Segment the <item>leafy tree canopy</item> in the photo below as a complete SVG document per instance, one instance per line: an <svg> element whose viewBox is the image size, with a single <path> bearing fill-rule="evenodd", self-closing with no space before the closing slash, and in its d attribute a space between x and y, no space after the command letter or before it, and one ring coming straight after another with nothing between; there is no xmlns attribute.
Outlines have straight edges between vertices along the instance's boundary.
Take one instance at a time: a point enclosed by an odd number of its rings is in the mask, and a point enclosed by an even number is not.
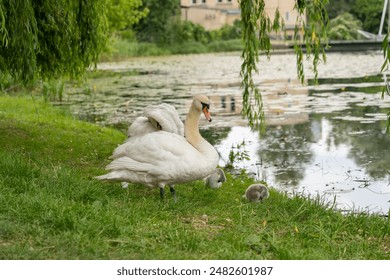
<svg viewBox="0 0 390 280"><path fill-rule="evenodd" d="M106 0L106 11L109 27L110 32L123 30L131 27L135 24L138 23L140 19L144 18L149 12L148 8L142 6L142 0Z"/></svg>
<svg viewBox="0 0 390 280"><path fill-rule="evenodd" d="M342 14L347 12L348 14L351 10L353 5L356 0L329 0L329 4L326 7L327 12L330 19L336 18L338 16Z"/></svg>
<svg viewBox="0 0 390 280"><path fill-rule="evenodd" d="M382 13L383 5L383 0L369 0L371 1L363 0L356 0L352 7L351 11L358 19L362 21L363 25L363 30L376 34L379 30L380 22Z"/></svg>
<svg viewBox="0 0 390 280"><path fill-rule="evenodd" d="M330 39L339 40L353 40L360 39L360 35L357 31L362 29L362 25L361 21L355 18L352 14L348 13L343 13L330 21L330 28L328 36Z"/></svg>
<svg viewBox="0 0 390 280"><path fill-rule="evenodd" d="M143 0L143 8L146 8L150 11L147 17L141 19L137 25L136 24L134 28L137 33L137 36L140 41L144 41L156 43L160 44L164 44L169 43L176 39L173 31L177 28L178 23L180 20L179 16L180 14L180 0Z"/></svg>

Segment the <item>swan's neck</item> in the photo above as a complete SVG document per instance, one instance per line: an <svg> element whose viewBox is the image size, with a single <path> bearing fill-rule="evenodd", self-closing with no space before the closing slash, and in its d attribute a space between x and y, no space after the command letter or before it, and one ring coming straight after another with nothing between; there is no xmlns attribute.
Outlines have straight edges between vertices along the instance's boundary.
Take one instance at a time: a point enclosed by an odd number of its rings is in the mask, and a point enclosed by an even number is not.
<svg viewBox="0 0 390 280"><path fill-rule="evenodd" d="M210 174L216 167L218 163L219 156L215 148L202 137L199 132L199 122L201 111L197 110L193 103L185 120L185 136L187 141L200 153L204 160L202 164L203 164L203 171Z"/></svg>
<svg viewBox="0 0 390 280"><path fill-rule="evenodd" d="M187 141L193 146L197 149L199 150L199 146L203 139L199 132L199 125L200 111L199 111L195 108L193 104L192 104L186 118L185 123L185 136Z"/></svg>

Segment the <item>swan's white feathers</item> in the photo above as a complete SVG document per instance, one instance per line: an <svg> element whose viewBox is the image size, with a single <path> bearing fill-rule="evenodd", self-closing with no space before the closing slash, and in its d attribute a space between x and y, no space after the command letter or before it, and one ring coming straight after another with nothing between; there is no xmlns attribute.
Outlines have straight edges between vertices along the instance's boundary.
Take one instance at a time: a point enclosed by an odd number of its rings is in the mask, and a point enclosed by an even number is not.
<svg viewBox="0 0 390 280"><path fill-rule="evenodd" d="M199 120L204 104L209 104L209 99L204 96L195 96L186 119L186 137L184 137L184 126L179 117L175 108L167 104L156 105L145 108L143 117L138 117L128 129L128 138L126 142L115 149L111 157L112 161L107 167L108 174L96 177L101 180L138 183L153 187L158 187L162 188L167 185L187 182L204 178L211 174L217 166L219 155L213 146L200 136L198 126Z"/></svg>
<svg viewBox="0 0 390 280"><path fill-rule="evenodd" d="M149 164L136 161L128 157L124 156L113 160L110 164L106 166L106 170L123 170L130 169L134 171L135 172L147 172L152 166Z"/></svg>
<svg viewBox="0 0 390 280"><path fill-rule="evenodd" d="M143 112L143 116L141 116L135 119L128 129L127 137L140 136L153 132L162 130L168 132L174 133L179 135L184 136L184 126L174 106L169 104L163 103L158 105L151 105L146 107Z"/></svg>
<svg viewBox="0 0 390 280"><path fill-rule="evenodd" d="M116 182L121 182L125 180L128 176L128 172L125 170L118 170L116 171L110 172L110 173L94 177L96 178L96 179L105 181Z"/></svg>
<svg viewBox="0 0 390 280"><path fill-rule="evenodd" d="M112 171L109 173L114 173L119 170L127 172L120 173L122 179L118 180L113 174L109 176L104 180L113 181L125 181L139 183L156 186L160 182L167 184L180 183L205 178L204 174L209 174L214 170L218 160L218 155L216 151L214 156L210 158L203 157L200 152L187 142L185 138L178 135L162 131L150 133L139 137L129 138L127 142L117 147L114 151L111 157L114 160L108 165L106 169ZM125 178L122 176L126 174Z"/></svg>
<svg viewBox="0 0 390 280"><path fill-rule="evenodd" d="M144 116L148 118L149 122L156 127L156 129L177 134L183 136L184 134L184 127L183 123L180 119L178 114L174 106L169 104L163 103L158 105L152 105L145 108L144 112Z"/></svg>
<svg viewBox="0 0 390 280"><path fill-rule="evenodd" d="M137 117L128 129L127 135L128 137L132 137L138 135L142 135L156 131L156 127L151 123L149 121L147 117L139 116L141 117Z"/></svg>

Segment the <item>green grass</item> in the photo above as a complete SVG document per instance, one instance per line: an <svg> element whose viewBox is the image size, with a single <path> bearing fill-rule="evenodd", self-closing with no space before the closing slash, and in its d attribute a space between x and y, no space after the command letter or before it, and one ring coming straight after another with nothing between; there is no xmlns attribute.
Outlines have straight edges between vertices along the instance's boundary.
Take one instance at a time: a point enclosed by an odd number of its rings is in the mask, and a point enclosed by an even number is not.
<svg viewBox="0 0 390 280"><path fill-rule="evenodd" d="M117 61L133 57L152 56L156 56L178 54L194 54L215 52L219 52L242 51L243 48L241 39L235 39L220 41L215 41L208 44L204 44L199 42L189 42L164 46L159 46L153 43L136 42L119 37L113 37L108 47L105 52L101 54L100 59L102 61Z"/></svg>
<svg viewBox="0 0 390 280"><path fill-rule="evenodd" d="M270 198L260 204L249 203L240 198L252 180L245 176L234 178L228 174L228 181L218 190L206 189L201 181L177 186L178 200L175 204L169 195L161 202L158 190L135 185L123 190L119 184L98 183L93 177L102 174L113 149L124 140L125 135L117 131L76 120L67 112L26 96L12 97L0 94L0 259L390 259L389 218L359 214L344 215L326 208L320 199L291 198L272 189Z"/></svg>

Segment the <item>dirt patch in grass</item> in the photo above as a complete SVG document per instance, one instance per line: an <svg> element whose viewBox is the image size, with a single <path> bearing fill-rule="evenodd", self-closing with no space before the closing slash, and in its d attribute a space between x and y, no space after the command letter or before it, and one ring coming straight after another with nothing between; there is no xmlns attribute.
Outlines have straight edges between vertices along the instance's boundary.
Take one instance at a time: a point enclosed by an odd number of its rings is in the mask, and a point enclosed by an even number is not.
<svg viewBox="0 0 390 280"><path fill-rule="evenodd" d="M205 215L191 217L187 217L182 219L185 224L190 224L194 229L198 231L207 232L208 238L211 239L222 230L226 227L225 226L221 224L217 224L213 222L213 218L209 217L208 215L204 214Z"/></svg>

